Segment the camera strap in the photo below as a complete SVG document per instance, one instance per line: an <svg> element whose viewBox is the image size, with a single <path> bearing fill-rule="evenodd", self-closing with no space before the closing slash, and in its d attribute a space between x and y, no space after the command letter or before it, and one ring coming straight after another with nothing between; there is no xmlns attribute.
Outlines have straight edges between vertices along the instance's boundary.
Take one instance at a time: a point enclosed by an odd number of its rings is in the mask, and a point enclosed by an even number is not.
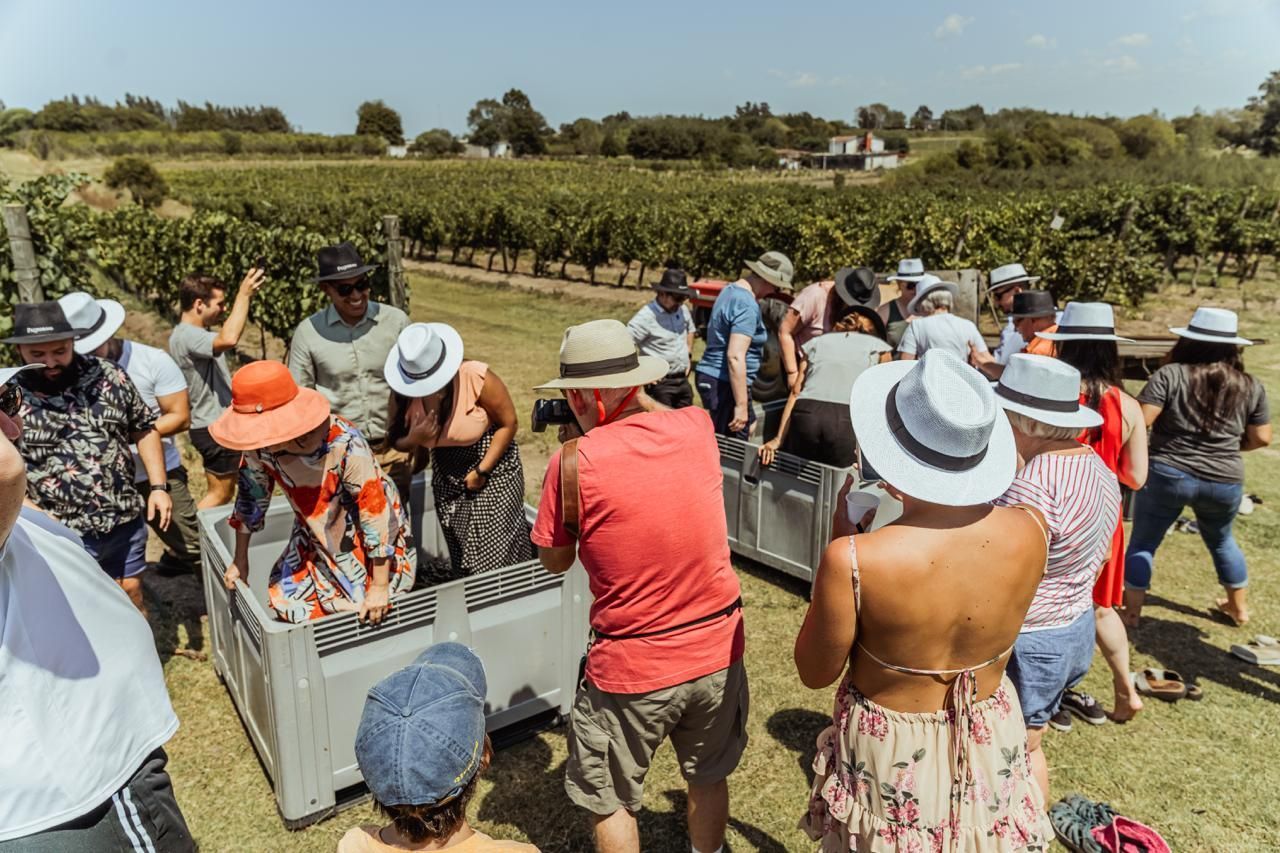
<svg viewBox="0 0 1280 853"><path fill-rule="evenodd" d="M575 540L580 537L580 499L578 469L578 437L566 442L562 447L559 466L562 515L564 528Z"/></svg>

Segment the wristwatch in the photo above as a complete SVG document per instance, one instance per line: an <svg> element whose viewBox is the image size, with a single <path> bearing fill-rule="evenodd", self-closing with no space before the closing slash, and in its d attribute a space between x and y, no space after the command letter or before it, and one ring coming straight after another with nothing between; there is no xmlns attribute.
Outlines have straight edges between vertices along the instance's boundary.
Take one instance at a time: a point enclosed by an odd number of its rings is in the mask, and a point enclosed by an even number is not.
<svg viewBox="0 0 1280 853"><path fill-rule="evenodd" d="M170 485L166 482L161 484L150 484L150 491L153 492L159 491L167 493L171 491Z"/></svg>
<svg viewBox="0 0 1280 853"><path fill-rule="evenodd" d="M482 470L478 465L477 467L473 469L478 476L487 481L491 478L491 472L486 472Z"/></svg>

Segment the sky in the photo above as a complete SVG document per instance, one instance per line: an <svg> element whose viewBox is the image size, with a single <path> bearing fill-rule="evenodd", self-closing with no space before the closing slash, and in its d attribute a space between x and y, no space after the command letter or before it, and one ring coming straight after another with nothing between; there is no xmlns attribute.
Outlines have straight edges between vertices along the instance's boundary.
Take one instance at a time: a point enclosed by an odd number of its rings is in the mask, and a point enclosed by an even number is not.
<svg viewBox="0 0 1280 853"><path fill-rule="evenodd" d="M438 126L463 133L469 108L478 100L520 87L552 125L611 113L725 115L745 101L767 101L775 113L803 111L851 122L859 105L881 101L910 115L922 103L935 112L980 102L986 109L1025 106L1055 111L1126 116L1156 110L1168 116L1242 106L1270 71L1280 69L1280 0L1117 0L863 3L810 0L792 5L774 0L650 0L646 3L569 0L441 2L219 0L207 3L133 0L0 0L0 102L33 109L72 92L113 102L129 91L161 100L278 106L303 131L351 133L359 103L380 97L402 114L407 136Z"/></svg>

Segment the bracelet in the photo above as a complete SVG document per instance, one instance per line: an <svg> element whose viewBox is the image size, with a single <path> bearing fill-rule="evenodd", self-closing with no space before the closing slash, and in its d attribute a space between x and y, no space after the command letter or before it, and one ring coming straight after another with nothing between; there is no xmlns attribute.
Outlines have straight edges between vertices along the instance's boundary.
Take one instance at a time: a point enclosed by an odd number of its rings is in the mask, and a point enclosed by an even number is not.
<svg viewBox="0 0 1280 853"><path fill-rule="evenodd" d="M478 465L477 467L473 469L476 474L486 481L490 479L491 475L491 472L486 472L482 470Z"/></svg>
<svg viewBox="0 0 1280 853"><path fill-rule="evenodd" d="M166 493L171 491L170 485L166 482L161 484L150 484L150 491L153 492L161 491Z"/></svg>

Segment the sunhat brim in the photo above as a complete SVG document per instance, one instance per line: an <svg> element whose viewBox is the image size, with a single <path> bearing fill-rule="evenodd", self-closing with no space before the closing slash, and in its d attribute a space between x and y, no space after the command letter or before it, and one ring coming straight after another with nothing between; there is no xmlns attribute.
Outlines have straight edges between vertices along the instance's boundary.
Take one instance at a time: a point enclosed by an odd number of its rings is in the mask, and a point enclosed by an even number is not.
<svg viewBox="0 0 1280 853"><path fill-rule="evenodd" d="M219 445L234 451L257 450L293 440L315 428L328 419L331 413L330 403L324 395L313 389L300 387L296 396L290 402L271 410L260 412L239 412L229 406L208 428L210 435Z"/></svg>
<svg viewBox="0 0 1280 853"><path fill-rule="evenodd" d="M1227 337L1203 334L1190 330L1185 327L1170 327L1169 331L1180 337L1205 342L1226 344L1238 346L1253 346L1253 341L1239 336Z"/></svg>
<svg viewBox="0 0 1280 853"><path fill-rule="evenodd" d="M417 398L429 396L441 390L456 377L463 359L463 343L459 333L449 325L441 323L426 323L428 327L441 338L445 351L444 358L439 368L430 375L421 379L415 379L407 375L401 367L398 342L391 348L384 365L384 378L393 390L405 396Z"/></svg>
<svg viewBox="0 0 1280 853"><path fill-rule="evenodd" d="M953 298L958 296L959 288L957 284L953 282L943 280L934 286L917 294L909 303L907 309L909 315L914 315L918 306L921 301L932 293L942 289L946 289L952 294Z"/></svg>
<svg viewBox="0 0 1280 853"><path fill-rule="evenodd" d="M786 281L779 276L776 270L773 270L757 261L749 261L744 261L745 266L754 273L780 289L790 292L793 288L793 283Z"/></svg>
<svg viewBox="0 0 1280 853"><path fill-rule="evenodd" d="M1020 284L1034 283L1041 280L1040 276L1029 276L1019 277L1003 281L997 284L988 286L987 293L995 293L1009 286Z"/></svg>
<svg viewBox="0 0 1280 853"><path fill-rule="evenodd" d="M657 282L651 285L651 289L657 292L680 296L691 297L695 294L694 290L686 284L684 287L674 287Z"/></svg>
<svg viewBox="0 0 1280 853"><path fill-rule="evenodd" d="M670 371L670 365L665 359L641 354L638 358L638 366L625 372L587 377L562 377L534 387L534 390L601 389L632 388L647 385L665 377Z"/></svg>
<svg viewBox="0 0 1280 853"><path fill-rule="evenodd" d="M1015 320L1026 319L1032 319L1054 317L1058 316L1058 310L1056 308L1035 311L1024 313L1012 313L1007 316Z"/></svg>
<svg viewBox="0 0 1280 853"><path fill-rule="evenodd" d="M920 365L920 360L892 362L871 367L862 373L853 386L850 402L851 420L860 452L886 483L917 499L948 506L968 506L990 502L1004 493L1012 482L1016 471L1017 457L1012 429L1006 417L996 417L984 459L974 467L964 471L951 471L935 467L914 457L898 442L886 424L885 407L888 394L906 374Z"/></svg>
<svg viewBox="0 0 1280 853"><path fill-rule="evenodd" d="M0 340L0 344L8 344L12 345L42 343L63 340L77 340L82 333L74 329L29 335L18 335Z"/></svg>
<svg viewBox="0 0 1280 853"><path fill-rule="evenodd" d="M1124 337L1112 334L1076 333L1046 332L1036 332L1037 337L1054 342L1075 341L1102 341L1134 343L1134 339Z"/></svg>
<svg viewBox="0 0 1280 853"><path fill-rule="evenodd" d="M43 368L47 366L45 363L34 363L16 367L12 367L0 368L0 387L4 386L18 374L29 370Z"/></svg>
<svg viewBox="0 0 1280 853"><path fill-rule="evenodd" d="M344 280L358 277L364 275L377 269L377 265L368 264L364 264L352 270L347 270L336 272L321 276L320 275L314 276L309 280L313 283L321 283Z"/></svg>
<svg viewBox="0 0 1280 853"><path fill-rule="evenodd" d="M123 305L117 301L108 299L96 300L104 312L102 321L98 328L76 340L74 347L76 353L84 355L90 354L113 336L123 324L126 315L126 311Z"/></svg>
<svg viewBox="0 0 1280 853"><path fill-rule="evenodd" d="M891 282L917 282L923 278L925 273L908 275L898 274L893 274L886 278L886 281Z"/></svg>
<svg viewBox="0 0 1280 853"><path fill-rule="evenodd" d="M994 383L993 388L998 404L1007 411L1012 411L1026 416L1037 421L1051 426L1068 428L1091 429L1101 425L1103 421L1102 415L1090 408L1081 404L1075 412L1054 412L1010 400L1002 396L998 390L998 383Z"/></svg>
<svg viewBox="0 0 1280 853"><path fill-rule="evenodd" d="M882 297L879 286L873 282L868 300L859 300L848 287L848 279L853 276L848 276L835 282L835 289L842 302L849 307L861 306L874 310L879 308Z"/></svg>

